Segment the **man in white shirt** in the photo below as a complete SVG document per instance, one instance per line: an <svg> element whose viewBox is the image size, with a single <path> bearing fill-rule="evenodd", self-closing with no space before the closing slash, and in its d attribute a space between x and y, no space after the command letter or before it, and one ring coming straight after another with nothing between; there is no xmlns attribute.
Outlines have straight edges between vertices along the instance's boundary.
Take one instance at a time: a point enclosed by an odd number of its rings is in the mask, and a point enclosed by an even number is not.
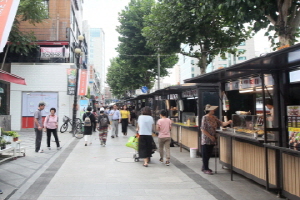
<svg viewBox="0 0 300 200"><path fill-rule="evenodd" d="M117 110L117 105L113 105L113 110L111 110L109 115L111 116L112 122L112 133L111 137L114 138L114 137L118 137L118 127L121 120L121 115L119 110Z"/></svg>

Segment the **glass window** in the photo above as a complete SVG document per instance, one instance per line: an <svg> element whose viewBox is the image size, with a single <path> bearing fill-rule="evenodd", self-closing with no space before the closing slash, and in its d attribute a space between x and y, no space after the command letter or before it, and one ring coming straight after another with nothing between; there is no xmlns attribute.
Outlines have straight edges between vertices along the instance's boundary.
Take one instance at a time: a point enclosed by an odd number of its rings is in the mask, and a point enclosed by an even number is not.
<svg viewBox="0 0 300 200"><path fill-rule="evenodd" d="M49 0L44 0L40 3L44 4L45 10L47 14L47 18L49 18Z"/></svg>
<svg viewBox="0 0 300 200"><path fill-rule="evenodd" d="M192 72L195 72L193 71L195 70L193 66L191 69Z"/></svg>
<svg viewBox="0 0 300 200"><path fill-rule="evenodd" d="M246 57L244 56L240 56L242 57L238 57L238 60L246 60Z"/></svg>
<svg viewBox="0 0 300 200"><path fill-rule="evenodd" d="M194 64L194 60L191 60L191 64Z"/></svg>
<svg viewBox="0 0 300 200"><path fill-rule="evenodd" d="M194 76L194 74L191 74L192 79Z"/></svg>
<svg viewBox="0 0 300 200"><path fill-rule="evenodd" d="M245 46L246 45L245 41L243 42L241 42L239 46Z"/></svg>
<svg viewBox="0 0 300 200"><path fill-rule="evenodd" d="M245 53L247 51L244 49L238 49L238 52L241 53Z"/></svg>

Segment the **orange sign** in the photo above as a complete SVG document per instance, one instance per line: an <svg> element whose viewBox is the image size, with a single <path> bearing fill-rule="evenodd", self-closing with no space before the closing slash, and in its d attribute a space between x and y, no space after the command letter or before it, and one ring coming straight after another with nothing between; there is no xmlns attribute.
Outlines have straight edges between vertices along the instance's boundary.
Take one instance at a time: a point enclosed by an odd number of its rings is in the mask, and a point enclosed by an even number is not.
<svg viewBox="0 0 300 200"><path fill-rule="evenodd" d="M0 0L0 52L2 52L7 42L10 31L15 17L20 0Z"/></svg>
<svg viewBox="0 0 300 200"><path fill-rule="evenodd" d="M78 95L81 96L87 95L88 79L88 71L85 69L80 69L79 72L79 77L78 84L79 82L78 89Z"/></svg>

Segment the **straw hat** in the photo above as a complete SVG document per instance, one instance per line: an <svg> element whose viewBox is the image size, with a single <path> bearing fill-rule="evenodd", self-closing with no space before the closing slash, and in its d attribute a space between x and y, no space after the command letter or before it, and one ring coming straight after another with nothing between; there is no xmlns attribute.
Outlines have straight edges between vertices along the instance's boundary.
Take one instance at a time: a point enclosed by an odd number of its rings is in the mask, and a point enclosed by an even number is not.
<svg viewBox="0 0 300 200"><path fill-rule="evenodd" d="M208 111L215 110L219 107L217 106L212 106L209 104L208 103L205 107L205 111Z"/></svg>

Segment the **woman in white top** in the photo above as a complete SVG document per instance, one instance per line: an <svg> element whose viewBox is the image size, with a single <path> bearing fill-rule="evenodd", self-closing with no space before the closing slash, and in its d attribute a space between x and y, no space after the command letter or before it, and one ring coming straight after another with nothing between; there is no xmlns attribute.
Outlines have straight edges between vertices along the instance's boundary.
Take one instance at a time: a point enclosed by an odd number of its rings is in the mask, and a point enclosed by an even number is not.
<svg viewBox="0 0 300 200"><path fill-rule="evenodd" d="M144 158L144 162L143 166L146 167L148 167L149 158L152 157L152 150L153 152L152 145L153 140L152 135L152 125L154 124L154 120L152 116L151 115L151 111L149 107L147 106L142 109L142 115L139 116L138 121L137 130L140 136L139 137L138 150L139 156L140 158Z"/></svg>

